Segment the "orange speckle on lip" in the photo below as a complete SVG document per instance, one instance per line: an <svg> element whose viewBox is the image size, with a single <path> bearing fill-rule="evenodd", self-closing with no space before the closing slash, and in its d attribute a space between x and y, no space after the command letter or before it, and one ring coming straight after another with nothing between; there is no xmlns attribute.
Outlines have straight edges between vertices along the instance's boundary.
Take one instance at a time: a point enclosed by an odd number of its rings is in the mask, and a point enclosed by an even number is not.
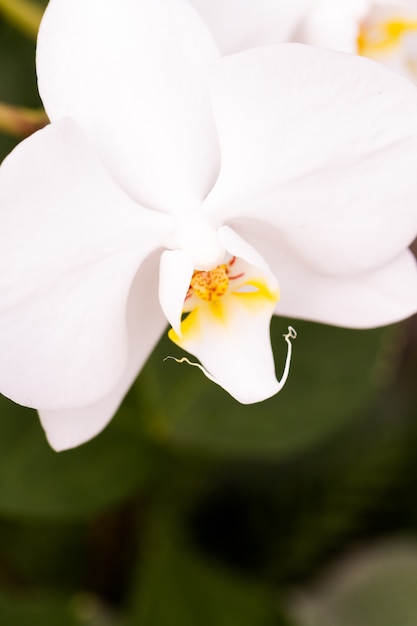
<svg viewBox="0 0 417 626"><path fill-rule="evenodd" d="M210 302L220 298L227 292L229 281L227 269L227 264L223 264L209 271L195 271L191 280L191 287L196 295L201 299Z"/></svg>

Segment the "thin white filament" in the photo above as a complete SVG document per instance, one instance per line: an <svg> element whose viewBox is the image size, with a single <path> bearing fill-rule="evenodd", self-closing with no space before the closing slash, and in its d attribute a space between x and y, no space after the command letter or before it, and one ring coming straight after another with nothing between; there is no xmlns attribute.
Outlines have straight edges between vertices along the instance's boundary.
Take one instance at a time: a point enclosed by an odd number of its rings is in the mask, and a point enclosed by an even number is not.
<svg viewBox="0 0 417 626"><path fill-rule="evenodd" d="M292 353L292 344L291 340L297 338L297 333L293 327L289 326L288 329L288 333L283 335L288 347L284 368L281 380L278 380L278 388L276 392L277 393L282 390L288 378L290 368ZM187 357L177 358L173 356L166 356L162 361L173 360L180 364L185 363L191 366L196 367L211 381L220 386L222 386L217 379L210 374L200 363L190 361Z"/></svg>
<svg viewBox="0 0 417 626"><path fill-rule="evenodd" d="M282 376L278 383L278 388L277 393L283 388L287 380L289 374L292 354L292 344L291 339L295 339L297 337L297 333L293 327L289 325L288 329L288 333L283 335L288 347L287 352L286 359Z"/></svg>

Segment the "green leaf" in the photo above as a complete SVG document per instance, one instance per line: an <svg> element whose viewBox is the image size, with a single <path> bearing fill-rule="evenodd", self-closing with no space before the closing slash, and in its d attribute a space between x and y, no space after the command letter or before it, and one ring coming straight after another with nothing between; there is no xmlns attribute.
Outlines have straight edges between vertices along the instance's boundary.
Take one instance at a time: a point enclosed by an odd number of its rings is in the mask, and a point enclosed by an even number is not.
<svg viewBox="0 0 417 626"><path fill-rule="evenodd" d="M154 554L155 560L151 566L150 576L145 579L138 596L139 606L135 615L127 622L129 626L229 626L236 624L240 626L283 626L288 623L278 613L278 605L272 591L242 578L235 574L200 558L179 546L168 546L159 544L158 549Z"/></svg>
<svg viewBox="0 0 417 626"><path fill-rule="evenodd" d="M19 595L15 597L0 596L0 624L10 626L86 626L86 622L78 618L74 610L69 602L64 600L47 598L41 599L23 596Z"/></svg>
<svg viewBox="0 0 417 626"><path fill-rule="evenodd" d="M0 513L13 516L48 517L68 519L78 519L123 500L146 483L152 468L152 455L139 432L140 412L128 397L117 417L102 433L90 442L72 450L56 453L49 447L35 412L24 409L0 396Z"/></svg>
<svg viewBox="0 0 417 626"><path fill-rule="evenodd" d="M40 108L41 104L36 85L35 62L35 44L17 32L5 22L0 20L0 102L8 103L13 105L34 108ZM18 142L16 138L0 133L0 162L11 151Z"/></svg>
<svg viewBox="0 0 417 626"><path fill-rule="evenodd" d="M77 590L79 586L80 573L85 565L86 530L81 523L65 523L61 521L40 521L34 522L0 519L0 576L1 586L6 589L16 587L28 589L32 587L38 589L57 588L63 590L71 589Z"/></svg>
<svg viewBox="0 0 417 626"><path fill-rule="evenodd" d="M289 379L284 389L276 396L264 402L247 406L241 405L220 388L208 380L197 369L170 360L163 362L166 355L182 356L180 352L165 337L160 343L143 373L142 381L156 398L153 420L148 424L155 437L174 445L194 447L207 452L227 455L252 456L282 458L307 449L329 438L351 420L357 419L359 414L372 399L378 389L374 382L374 369L378 359L381 342L393 329L349 330L305 322L272 318L272 341L277 357L277 371L280 378L285 354L285 344L282 336L290 323L297 329L298 337L293 344L293 360Z"/></svg>
<svg viewBox="0 0 417 626"><path fill-rule="evenodd" d="M327 581L309 596L303 593L303 598L296 602L294 613L300 626L415 626L417 613L417 543L404 541L379 546L350 558L329 574Z"/></svg>
<svg viewBox="0 0 417 626"><path fill-rule="evenodd" d="M39 107L41 104L37 89L35 66L35 43L26 39L4 22L0 20L0 100L6 102L17 105L31 107Z"/></svg>

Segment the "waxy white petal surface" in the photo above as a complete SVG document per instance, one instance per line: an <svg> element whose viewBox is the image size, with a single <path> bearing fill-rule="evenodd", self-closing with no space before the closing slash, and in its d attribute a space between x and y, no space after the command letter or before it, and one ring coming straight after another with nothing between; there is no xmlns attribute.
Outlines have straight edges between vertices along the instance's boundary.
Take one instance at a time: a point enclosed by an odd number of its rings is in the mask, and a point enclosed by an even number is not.
<svg viewBox="0 0 417 626"><path fill-rule="evenodd" d="M263 256L274 274L279 277L281 293L281 298L276 307L276 314L352 328L367 328L389 324L411 316L417 309L417 266L415 258L409 250L405 250L389 262L374 269L356 276L335 276L331 273L318 271L309 265L289 246L284 237L276 230L255 220L241 220L235 226L243 238L249 241Z"/></svg>
<svg viewBox="0 0 417 626"><path fill-rule="evenodd" d="M86 442L101 432L112 418L166 326L166 320L159 306L157 295L157 286L155 278L158 268L158 254L153 254L142 265L133 282L128 299L126 318L127 322L128 346L128 356L125 368L117 384L111 392L93 404L79 407L75 406L58 411L39 410L39 416L49 442L52 447L58 451L74 447Z"/></svg>
<svg viewBox="0 0 417 626"><path fill-rule="evenodd" d="M321 271L336 275L352 275L369 270L394 258L411 243L417 231L416 197L417 193L416 161L417 141L417 91L411 82L366 59L313 47L290 44L260 48L223 58L214 64L211 79L211 93L222 153L222 165L218 181L204 203L205 211L231 223L234 218L248 216L264 221L277 229L305 263Z"/></svg>
<svg viewBox="0 0 417 626"><path fill-rule="evenodd" d="M309 4L309 0L293 0L286 2L279 0L230 0L189 0L191 5L195 7L210 30L222 54L228 54L259 46L285 42L290 40L304 11Z"/></svg>
<svg viewBox="0 0 417 626"><path fill-rule="evenodd" d="M177 334L180 334L181 318L184 302L194 270L192 259L187 253L181 250L165 250L161 256L159 275L159 302L166 318Z"/></svg>
<svg viewBox="0 0 417 626"><path fill-rule="evenodd" d="M73 122L64 120L40 131L19 145L5 161L0 170L0 245L1 249L0 318L0 374L3 393L19 403L41 409L57 409L90 404L108 394L118 382L125 368L128 357L129 343L126 325L126 307L132 282L142 262L160 243L171 224L168 216L141 208L116 186L96 157L85 137Z"/></svg>
<svg viewBox="0 0 417 626"><path fill-rule="evenodd" d="M181 212L194 207L204 198L216 177L219 158L216 133L211 114L206 81L207 66L219 53L205 25L185 0L123 0L119 2L110 0L72 0L51 0L44 15L38 38L37 61L39 90L47 112L52 122L66 115L76 120L88 134L118 183L135 199L146 206L166 211Z"/></svg>

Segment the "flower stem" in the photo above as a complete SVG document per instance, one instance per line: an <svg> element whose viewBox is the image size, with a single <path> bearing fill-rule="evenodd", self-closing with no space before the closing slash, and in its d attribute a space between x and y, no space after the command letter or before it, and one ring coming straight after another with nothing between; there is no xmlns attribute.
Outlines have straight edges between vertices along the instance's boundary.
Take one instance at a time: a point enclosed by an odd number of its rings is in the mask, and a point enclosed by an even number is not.
<svg viewBox="0 0 417 626"><path fill-rule="evenodd" d="M18 28L27 35L36 40L36 38L41 18L44 10L38 5L28 0L0 0L0 14L4 16L7 20Z"/></svg>
<svg viewBox="0 0 417 626"><path fill-rule="evenodd" d="M16 107L12 105L6 104L0 102L0 131L19 138L23 138L28 136L46 125L49 121L43 109L33 109L21 107Z"/></svg>

